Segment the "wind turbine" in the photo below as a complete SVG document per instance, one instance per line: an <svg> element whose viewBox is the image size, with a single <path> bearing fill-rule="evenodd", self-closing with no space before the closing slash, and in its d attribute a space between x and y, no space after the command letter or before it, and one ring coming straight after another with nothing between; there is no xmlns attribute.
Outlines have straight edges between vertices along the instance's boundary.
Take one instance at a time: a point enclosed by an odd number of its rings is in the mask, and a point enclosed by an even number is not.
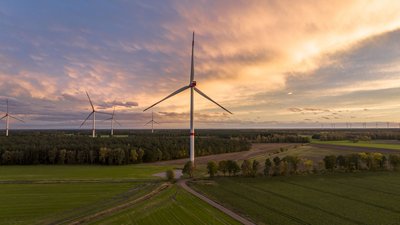
<svg viewBox="0 0 400 225"><path fill-rule="evenodd" d="M119 126L123 126L115 119L114 115L115 117L115 105L114 107L112 115L111 113L111 118L105 120L110 120L111 122L111 136L113 136L114 132L114 122L118 124Z"/></svg>
<svg viewBox="0 0 400 225"><path fill-rule="evenodd" d="M92 108L92 111L82 123L80 126L81 128L90 117L91 116L93 115L92 126L92 137L95 137L96 136L95 131L96 126L95 125L96 118L95 117L96 113L103 114L111 115L112 114L108 113L97 111L95 109L89 95L87 91L86 90L86 94L88 98L90 104Z"/></svg>
<svg viewBox="0 0 400 225"><path fill-rule="evenodd" d="M6 102L7 108L6 114L1 118L0 119L1 120L5 118L6 118L6 136L9 136L9 119L11 116L11 118L19 121L24 123L24 121L20 119L10 115L9 113L8 100L7 98Z"/></svg>
<svg viewBox="0 0 400 225"><path fill-rule="evenodd" d="M150 123L151 123L152 133L154 133L154 123L159 124L159 123L154 120L154 118L153 114L154 114L152 110L152 116L150 121L145 124L145 126L149 124Z"/></svg>
<svg viewBox="0 0 400 225"><path fill-rule="evenodd" d="M195 136L193 119L194 113L194 91L195 91L202 96L215 104L227 112L231 114L234 114L213 100L204 93L197 88L196 87L196 82L194 79L194 31L193 33L192 45L191 66L190 81L189 85L183 87L179 89L162 99L144 110L145 111L151 108L165 100L177 94L186 90L186 89L190 89L190 160L194 165L194 134Z"/></svg>

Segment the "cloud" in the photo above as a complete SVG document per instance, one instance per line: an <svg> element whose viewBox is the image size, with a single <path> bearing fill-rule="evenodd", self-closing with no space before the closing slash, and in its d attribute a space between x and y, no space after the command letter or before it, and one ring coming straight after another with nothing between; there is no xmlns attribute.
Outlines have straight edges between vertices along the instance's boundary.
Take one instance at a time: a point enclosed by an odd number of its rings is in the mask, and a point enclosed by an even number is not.
<svg viewBox="0 0 400 225"><path fill-rule="evenodd" d="M189 82L191 33L195 29L195 76L199 89L235 113L228 118L214 105L196 94L196 119L201 123L236 124L243 127L247 123L255 126L272 125L265 121L276 121L282 124L303 122L305 118L314 120L321 116L330 116L330 112L341 113L337 118L350 117L351 113L373 120L395 120L399 112L395 97L399 87L400 31L400 4L395 1L338 1L332 2L282 1L247 1L243 0L226 3L218 1L180 1L170 0L147 3L133 2L104 3L95 5L86 2L50 3L24 2L26 8L11 2L0 2L0 28L4 34L0 39L0 95L16 99L21 103L12 109L39 122L62 120L66 123L89 108L84 91L89 91L94 104L100 109L111 110L114 105L118 113L127 118L131 115L133 125L147 116L140 117L141 106L148 106ZM187 91L158 105L155 110L171 114L164 114L176 126L186 125L189 99Z"/></svg>

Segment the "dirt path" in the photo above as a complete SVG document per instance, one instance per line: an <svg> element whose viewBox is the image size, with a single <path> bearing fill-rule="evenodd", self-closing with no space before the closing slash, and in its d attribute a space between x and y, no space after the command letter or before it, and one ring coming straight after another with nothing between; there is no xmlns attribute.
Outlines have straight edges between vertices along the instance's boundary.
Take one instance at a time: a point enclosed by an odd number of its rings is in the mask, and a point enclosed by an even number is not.
<svg viewBox="0 0 400 225"><path fill-rule="evenodd" d="M234 219L245 225L255 225L254 223L239 215L234 212L215 202L203 195L197 192L188 186L186 183L187 180L182 180L178 181L178 183L181 187L190 193L194 195L200 199L204 201L215 208L219 209L219 210L228 215Z"/></svg>
<svg viewBox="0 0 400 225"><path fill-rule="evenodd" d="M206 156L202 156L196 157L196 164L205 164L210 161L233 160L242 160L251 158L277 151L281 148L287 148L291 146L298 145L300 144L284 143L268 143L264 144L253 144L250 150L248 151L236 152L210 155ZM152 163L150 164L157 165L181 165L185 164L188 160L187 158L183 159L173 160L168 161L164 161Z"/></svg>
<svg viewBox="0 0 400 225"><path fill-rule="evenodd" d="M151 198L156 195L160 192L171 186L172 185L168 183L164 183L151 192L145 195L133 200L116 206L111 208L106 209L102 211L77 219L74 221L67 223L70 225L76 225L86 223L95 220L104 216L109 215L116 212L127 208L137 203Z"/></svg>
<svg viewBox="0 0 400 225"><path fill-rule="evenodd" d="M321 144L317 143L319 144L309 144L312 146L320 148L325 148L335 150L348 151L349 153L354 152L377 152L381 153L390 154L394 153L396 154L400 153L400 151L399 150L380 148L367 147L355 146L346 146L342 145L326 144Z"/></svg>

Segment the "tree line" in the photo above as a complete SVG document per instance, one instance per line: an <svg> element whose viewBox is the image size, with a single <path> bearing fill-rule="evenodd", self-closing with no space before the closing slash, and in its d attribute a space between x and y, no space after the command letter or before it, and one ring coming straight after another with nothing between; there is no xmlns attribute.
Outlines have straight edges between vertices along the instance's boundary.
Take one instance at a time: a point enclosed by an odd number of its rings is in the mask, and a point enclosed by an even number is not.
<svg viewBox="0 0 400 225"><path fill-rule="evenodd" d="M299 156L288 155L282 158L278 157L270 158L265 159L263 167L258 160L245 160L239 165L238 161L230 160L224 160L217 162L213 161L207 162L207 172L211 178L218 175L227 176L234 176L239 175L247 177L266 176L284 176L296 174L306 174L332 172L350 172L368 170L372 171L381 170L387 170L391 171L396 170L400 170L400 154L393 154L385 155L381 153L352 153L354 154L340 155L327 155L321 160L316 162L313 160L297 157ZM193 175L193 169L192 165L189 161L185 166L183 172L191 176Z"/></svg>
<svg viewBox="0 0 400 225"><path fill-rule="evenodd" d="M160 135L143 135L123 137L105 138L93 138L81 135L69 136L59 135L21 135L6 137L0 137L0 164L4 165L47 164L94 164L117 165L146 162L151 162L184 158L188 157L189 139L185 136L158 134ZM248 141L242 140L238 140L216 137L200 137L196 139L195 147L197 156L242 151L246 151L250 149L251 145Z"/></svg>

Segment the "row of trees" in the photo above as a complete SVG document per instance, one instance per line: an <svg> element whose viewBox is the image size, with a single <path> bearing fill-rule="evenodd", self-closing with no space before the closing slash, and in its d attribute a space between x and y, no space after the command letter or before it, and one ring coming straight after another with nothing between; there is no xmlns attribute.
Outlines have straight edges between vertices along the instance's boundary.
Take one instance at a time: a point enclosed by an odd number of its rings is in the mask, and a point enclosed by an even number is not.
<svg viewBox="0 0 400 225"><path fill-rule="evenodd" d="M400 155L392 154L386 156L381 153L354 153L356 154L341 155L337 156L333 155L328 155L323 158L323 160L316 163L312 160L308 159L303 159L297 156L293 156L289 155L282 158L278 157L274 157L273 159L267 158L264 163L264 167L256 160L250 161L245 159L240 166L236 161L230 160L224 160L217 163L213 161L207 162L207 171L210 177L214 177L219 173L224 176L227 174L230 176L240 175L248 177L263 176L282 176L294 174L309 173L317 173L325 171L335 171L350 172L358 170L396 170L400 169Z"/></svg>
<svg viewBox="0 0 400 225"><path fill-rule="evenodd" d="M339 170L345 171L364 170L397 170L400 166L400 155L392 154L386 156L381 153L353 153L355 154L341 155L329 155L324 157L323 161L326 169L330 171Z"/></svg>
<svg viewBox="0 0 400 225"><path fill-rule="evenodd" d="M4 138L6 137L0 137L0 164L8 165L19 164L98 164L117 165L133 163L150 162L183 158L188 157L189 141L187 137L173 136L165 136L161 135L147 136L108 138L92 138L84 136L76 136L68 137L60 135L56 136L19 136ZM251 145L249 142L242 140L234 140L216 137L204 137L197 139L195 144L197 156L250 150Z"/></svg>

